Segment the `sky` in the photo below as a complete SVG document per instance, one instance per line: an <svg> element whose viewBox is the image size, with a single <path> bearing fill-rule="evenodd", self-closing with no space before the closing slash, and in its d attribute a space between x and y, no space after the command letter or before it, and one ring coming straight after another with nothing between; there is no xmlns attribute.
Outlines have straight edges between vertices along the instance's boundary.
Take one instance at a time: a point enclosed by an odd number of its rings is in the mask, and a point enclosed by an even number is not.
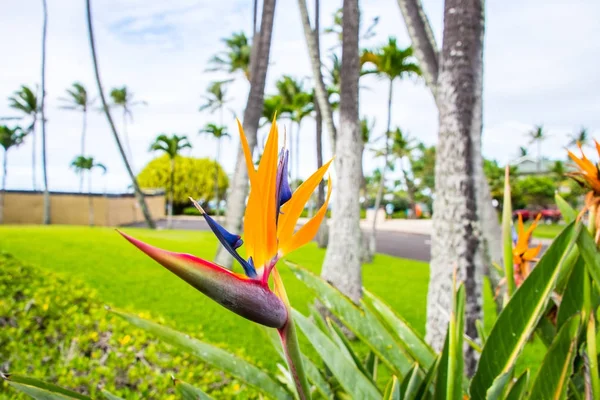
<svg viewBox="0 0 600 400"><path fill-rule="evenodd" d="M528 145L526 134L535 125L542 124L550 136L541 148L546 157L564 159L568 135L586 126L593 137L600 138L600 47L599 2L595 0L561 1L524 0L507 2L486 2L484 65L484 111L483 156L505 163L515 158L519 147ZM221 0L217 2L198 0L106 0L93 2L92 8L100 70L105 90L126 85L136 99L148 103L135 107L127 128L134 169L137 173L156 155L148 152L151 141L160 133L187 135L194 146L183 153L196 157L214 157L216 146L215 140L197 133L207 122L218 122L218 116L198 110L207 87L211 81L229 78L226 74L206 71L209 58L225 49L221 39L243 30L250 36L253 0ZM77 81L84 84L93 97L97 97L87 33L84 0L47 0L49 17L47 51L46 100L49 185L51 190L63 191L78 190L79 180L69 164L79 153L82 118L80 113L59 108L66 89ZM41 1L22 0L0 3L0 52L4 60L0 77L0 117L19 115L8 107L8 97L23 84L35 87L40 81L42 14ZM277 5L266 93L274 93L275 81L285 74L304 79L307 89L311 84L311 71L296 1L279 1ZM437 111L430 93L421 80L409 79L394 84L392 127L399 126L413 137L430 145L435 144L437 135ZM94 109L88 118L87 147L90 155L109 168L104 176L99 170L93 174L93 190L97 192L118 192L126 190L130 183L104 116ZM389 36L396 37L400 46L409 46L410 42L396 0L362 0L362 31L377 16L376 36L361 42L361 47L372 48L384 44ZM234 138L224 141L221 163L228 173L232 173L239 144L234 116L242 117L249 87L243 76L237 74L228 91L230 113L225 113L225 122ZM374 76L361 77L360 114L375 121L374 136L384 133L387 112L387 82ZM24 144L9 152L7 189L32 189L31 161L33 144L27 139ZM300 132L300 171L292 174L305 178L316 168L314 120L306 118ZM440 47L442 40L443 2L439 0L422 0ZM321 27L331 26L334 11L341 6L341 0L321 1ZM338 51L335 35L322 34L325 64L328 51ZM368 150L363 161L367 173L380 165ZM113 116L120 131L123 124L122 114L115 110ZM38 190L41 182L40 153L38 138ZM329 144L325 143L326 158L332 154ZM290 130L289 122L283 120L279 126ZM259 139L266 134L266 126L259 134Z"/></svg>

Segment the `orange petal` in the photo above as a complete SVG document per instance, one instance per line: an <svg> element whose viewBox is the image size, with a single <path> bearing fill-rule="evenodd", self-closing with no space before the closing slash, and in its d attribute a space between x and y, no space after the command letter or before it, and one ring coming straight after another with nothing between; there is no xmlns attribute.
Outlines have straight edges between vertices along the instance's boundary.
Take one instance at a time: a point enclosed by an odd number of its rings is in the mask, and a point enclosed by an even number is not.
<svg viewBox="0 0 600 400"><path fill-rule="evenodd" d="M290 240L296 226L298 219L310 197L322 179L329 166L333 160L332 158L305 181L297 189L293 194L291 198L282 208L282 213L279 218L277 236L281 242L286 242Z"/></svg>
<svg viewBox="0 0 600 400"><path fill-rule="evenodd" d="M250 149L244 132L243 127L239 119L236 119L240 136L241 143L245 158L247 168L250 181L252 185L256 174L253 162L251 149Z"/></svg>
<svg viewBox="0 0 600 400"><path fill-rule="evenodd" d="M534 259L539 253L541 251L542 245L543 244L539 244L537 247L528 249L528 250L523 253L522 259L526 261L530 261Z"/></svg>
<svg viewBox="0 0 600 400"><path fill-rule="evenodd" d="M289 253L311 241L317 233L326 213L332 190L331 176L328 180L328 191L325 202L318 211L316 215L305 224L291 237L287 240L280 242L280 252L282 256Z"/></svg>

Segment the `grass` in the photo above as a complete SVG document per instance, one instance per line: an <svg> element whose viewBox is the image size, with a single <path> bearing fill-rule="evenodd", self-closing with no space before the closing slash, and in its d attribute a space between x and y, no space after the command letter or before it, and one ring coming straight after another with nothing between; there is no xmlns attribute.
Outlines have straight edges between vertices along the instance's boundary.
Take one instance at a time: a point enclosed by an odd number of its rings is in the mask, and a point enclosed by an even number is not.
<svg viewBox="0 0 600 400"><path fill-rule="evenodd" d="M100 298L112 306L130 311L144 311L165 317L176 329L200 335L208 342L222 344L229 349L240 351L250 358L268 368L273 368L277 355L256 325L224 309L173 275L123 239L112 229L63 226L1 226L0 231L0 250L9 252L21 260L52 270L59 274L73 276L97 290ZM426 302L429 269L426 263L377 254L373 263L363 266L363 280L365 287L381 297L421 333L425 332ZM151 244L174 251L187 252L212 260L218 243L211 233L192 231L152 231L144 229L126 228L125 232ZM305 315L315 296L281 263L280 271L293 306ZM325 252L312 243L286 258L318 274ZM491 291L487 284L484 298L486 321L488 327L495 314ZM531 363L535 364L537 358L534 354Z"/></svg>
<svg viewBox="0 0 600 400"><path fill-rule="evenodd" d="M554 239L565 227L565 225L555 224L548 224L540 223L536 228L533 233L533 237L539 238ZM526 225L529 226L529 224Z"/></svg>

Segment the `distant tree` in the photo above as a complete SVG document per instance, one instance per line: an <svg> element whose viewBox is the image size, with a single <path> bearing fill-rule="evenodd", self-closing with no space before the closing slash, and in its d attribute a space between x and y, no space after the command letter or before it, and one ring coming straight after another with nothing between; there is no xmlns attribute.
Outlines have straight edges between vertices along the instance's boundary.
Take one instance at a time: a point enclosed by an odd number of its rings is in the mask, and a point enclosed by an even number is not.
<svg viewBox="0 0 600 400"><path fill-rule="evenodd" d="M94 100L90 98L85 87L80 82L74 82L72 87L66 90L68 96L58 99L64 103L60 108L67 110L72 110L82 112L83 119L83 123L81 135L81 147L80 151L82 156L85 156L85 144L87 124L87 113L89 109L93 104ZM80 174L80 192L83 192L83 174Z"/></svg>
<svg viewBox="0 0 600 400"><path fill-rule="evenodd" d="M107 169L104 164L95 162L94 157L86 157L81 155L78 156L72 161L71 166L75 171L78 175L83 176L86 172L88 176L88 192L89 225L94 227L94 212L92 190L92 169L98 169L105 173L106 173Z"/></svg>
<svg viewBox="0 0 600 400"><path fill-rule="evenodd" d="M210 66L206 71L221 71L233 74L239 71L243 72L244 75L249 82L250 80L250 62L252 50L250 41L244 32L237 33L233 33L231 37L222 39L226 46L227 50L212 57L209 61Z"/></svg>
<svg viewBox="0 0 600 400"><path fill-rule="evenodd" d="M412 163L413 165L413 153L415 149L415 139L406 133L403 132L400 128L396 128L392 133L391 155L396 159L399 165L410 204L410 207L413 211L412 215L416 217L416 196L417 188L414 179Z"/></svg>
<svg viewBox="0 0 600 400"><path fill-rule="evenodd" d="M537 144L537 173L541 172L541 167L542 157L541 146L542 142L546 140L548 136L544 130L543 125L536 125L534 129L528 132L529 142L531 144Z"/></svg>
<svg viewBox="0 0 600 400"><path fill-rule="evenodd" d="M168 229L172 229L172 223L175 180L175 158L179 155L181 150L192 147L188 140L187 136L179 136L175 134L168 136L164 134L160 134L151 145L149 150L155 152L157 151L165 153L170 159L170 167L169 174L170 178L168 207L167 224Z"/></svg>
<svg viewBox="0 0 600 400"><path fill-rule="evenodd" d="M528 149L526 147L522 146L520 146L519 149L519 157L524 157L528 155Z"/></svg>
<svg viewBox="0 0 600 400"><path fill-rule="evenodd" d="M11 148L16 147L21 144L26 134L21 127L10 128L5 125L0 125L0 145L4 149L3 162L2 189L0 193L0 224L3 224L4 212L4 200L6 188L8 157L8 152Z"/></svg>
<svg viewBox="0 0 600 400"><path fill-rule="evenodd" d="M220 201L218 179L219 169L216 167L220 164L221 145L222 139L232 137L227 131L225 126L219 126L215 124L210 123L200 130L199 134L207 134L211 136L216 139L217 143L217 150L215 160L216 160L214 177L215 177L214 193L214 197L216 204L216 215L218 216L220 213Z"/></svg>
<svg viewBox="0 0 600 400"><path fill-rule="evenodd" d="M37 190L36 174L37 176L36 163L37 158L36 153L37 146L36 143L36 125L39 111L39 107L37 95L34 92L29 86L22 85L21 88L8 98L10 107L21 112L31 118L31 123L27 129L26 134L31 137L32 145L32 156L31 160L32 166L32 189Z"/></svg>
<svg viewBox="0 0 600 400"><path fill-rule="evenodd" d="M127 126L127 120L133 121L132 108L137 105L146 105L147 102L134 100L134 94L125 86L118 88L113 88L110 93L112 100L112 106L115 107L121 108L123 113L123 134L129 158L133 163L131 147L128 135Z"/></svg>
<svg viewBox="0 0 600 400"><path fill-rule="evenodd" d="M219 81L213 82L208 86L207 90L207 94L203 96L204 102L199 108L199 112L208 111L211 113L219 112L219 123L221 126L224 125L224 121L223 112L225 108L225 104L230 100L227 97L226 85L232 81L230 79L225 81Z"/></svg>
<svg viewBox="0 0 600 400"><path fill-rule="evenodd" d="M517 185L523 195L523 199L528 206L537 206L544 207L554 203L554 196L556 189L556 184L552 177L546 176L528 176L521 179L516 180L516 187Z"/></svg>
<svg viewBox="0 0 600 400"><path fill-rule="evenodd" d="M575 146L579 144L583 147L589 146L591 143L591 139L587 130L584 126L577 133L569 135L570 139L567 145L569 147Z"/></svg>

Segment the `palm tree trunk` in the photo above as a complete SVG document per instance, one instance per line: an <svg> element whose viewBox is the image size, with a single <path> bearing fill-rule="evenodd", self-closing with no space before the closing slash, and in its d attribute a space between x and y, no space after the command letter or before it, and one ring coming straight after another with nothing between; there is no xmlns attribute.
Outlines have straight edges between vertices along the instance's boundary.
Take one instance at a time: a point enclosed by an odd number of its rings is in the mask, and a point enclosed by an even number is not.
<svg viewBox="0 0 600 400"><path fill-rule="evenodd" d="M89 225L90 227L94 226L94 209L93 205L92 186L92 169L87 170L88 176L88 194L89 206L88 204L89 210ZM81 174L82 176L84 172L82 170Z"/></svg>
<svg viewBox="0 0 600 400"><path fill-rule="evenodd" d="M253 38L257 31L258 7L258 0L254 0L253 3L253 28L252 30Z"/></svg>
<svg viewBox="0 0 600 400"><path fill-rule="evenodd" d="M220 209L219 205L220 201L219 196L219 184L218 180L219 176L219 165L221 149L221 139L223 138L218 138L217 141L217 149L216 158L215 173L214 180L215 178L214 187L214 193L216 204L216 216L220 216Z"/></svg>
<svg viewBox="0 0 600 400"><path fill-rule="evenodd" d="M319 50L318 36L319 32L318 27L315 23L315 30L312 29L309 18L306 0L298 0L304 33L308 49L314 83L316 99L322 112L323 118L328 131L332 150L335 149L335 144L337 133L333 118L333 111L329 102L327 90L325 85L321 68L321 62ZM318 9L318 3L315 8Z"/></svg>
<svg viewBox="0 0 600 400"><path fill-rule="evenodd" d="M323 142L323 120L321 110L315 94L314 105L315 110L316 136L317 168L320 168L323 164L323 150L322 146ZM320 4L319 0L315 0L315 16L313 33L315 38L316 48L320 64ZM326 212L317 234L317 241L319 249L327 247L328 235L327 214ZM319 184L317 194L317 210L325 203L325 184L322 180Z"/></svg>
<svg viewBox="0 0 600 400"><path fill-rule="evenodd" d="M154 229L155 225L146 203L145 198L137 182L137 180L131 168L109 110L104 93L100 77L93 33L91 5L91 0L86 0L87 21L90 44L96 80L103 108L119 151L131 180L135 195L145 220L149 228Z"/></svg>
<svg viewBox="0 0 600 400"><path fill-rule="evenodd" d="M483 257L481 232L477 229L478 221L475 162L481 153L475 153L472 138L480 134L482 127L483 30L484 20L482 0L471 0L465 3L458 0L446 0L442 51L438 84L439 130L435 174L435 192L432 240L432 252L427 311L427 339L435 349L441 349L445 338L449 312L452 308L452 278L453 268L457 268L458 280L465 282L466 296L466 335L476 339L475 321L482 318L482 283ZM466 370L473 373L478 355L467 345L465 352Z"/></svg>
<svg viewBox="0 0 600 400"><path fill-rule="evenodd" d="M245 111L244 110L243 128L246 135L249 147L253 151L257 141L257 132L264 104L264 90L269 60L276 0L265 0L263 5L260 34L252 46L257 46L255 60L252 64L250 90ZM241 145L238 149L235 169L231 182L231 191L228 197L225 228L232 232L239 232L241 228L246 198L248 191L248 175ZM232 258L226 250L219 246L216 258L216 262L223 266L231 268Z"/></svg>
<svg viewBox="0 0 600 400"><path fill-rule="evenodd" d="M7 155L8 151L4 149L3 166L2 189L0 195L0 224L4 223L4 205L6 188L7 172Z"/></svg>
<svg viewBox="0 0 600 400"><path fill-rule="evenodd" d="M173 204L174 200L174 190L175 168L175 159L174 157L170 159L170 181L169 198L168 202L167 221L167 228L172 229Z"/></svg>
<svg viewBox="0 0 600 400"><path fill-rule="evenodd" d="M31 132L32 144L32 190L35 191L37 190L37 186L36 177L37 173L36 166L36 141L35 126L37 122L37 110L35 115L34 113Z"/></svg>
<svg viewBox="0 0 600 400"><path fill-rule="evenodd" d="M41 103L40 107L41 115L42 145L42 163L43 173L44 195L44 203L43 222L46 226L51 223L50 194L49 196L47 169L47 146L45 108L45 97L46 93L45 88L46 47L47 29L48 14L47 16L47 5L46 0L42 0L43 10L43 22L42 45L41 86Z"/></svg>
<svg viewBox="0 0 600 400"><path fill-rule="evenodd" d="M372 224L371 234L369 238L368 248L369 260L374 257L376 250L377 215L378 211L381 206L382 199L385 186L385 177L389 156L389 146L391 123L391 113L393 89L393 80L390 80L389 84L388 101L388 112L385 136L384 160L384 164L382 168L380 181L374 205L374 214Z"/></svg>
<svg viewBox="0 0 600 400"><path fill-rule="evenodd" d="M87 123L87 110L83 109L83 122L81 140L81 155L85 157L85 142ZM80 176L80 191L82 194L83 190L83 182L84 178L82 173Z"/></svg>
<svg viewBox="0 0 600 400"><path fill-rule="evenodd" d="M361 234L359 222L359 182L356 177L360 175L361 153L361 138L358 109L359 53L359 13L358 0L343 0L343 23L341 80L340 129L336 142L336 158L335 162L336 174L334 209L331 226L331 232L321 275L326 280L334 285L355 302L359 301L362 295L361 261Z"/></svg>
<svg viewBox="0 0 600 400"><path fill-rule="evenodd" d="M538 154L537 161L537 172L540 173L541 173L541 160L542 162L541 153L541 141L539 138L537 141L537 150Z"/></svg>

